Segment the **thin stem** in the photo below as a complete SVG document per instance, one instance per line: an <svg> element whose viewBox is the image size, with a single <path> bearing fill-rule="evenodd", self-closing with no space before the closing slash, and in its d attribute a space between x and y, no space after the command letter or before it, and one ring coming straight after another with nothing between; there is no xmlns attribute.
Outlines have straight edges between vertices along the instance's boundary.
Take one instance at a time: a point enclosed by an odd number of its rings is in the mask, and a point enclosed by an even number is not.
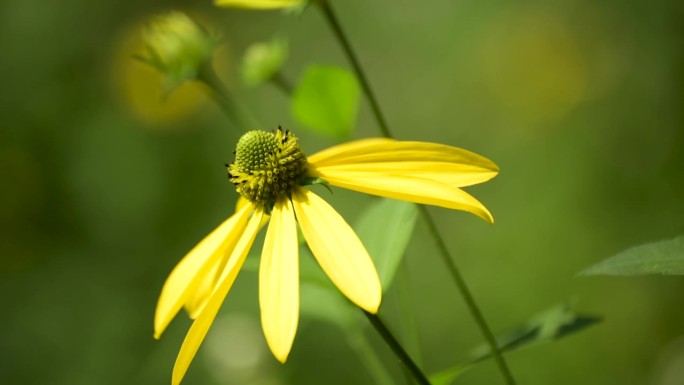
<svg viewBox="0 0 684 385"><path fill-rule="evenodd" d="M494 358L503 376L508 384L515 384L515 381L502 355L495 338L467 285L452 257L445 243L438 230L434 220L427 210L425 206L419 205L420 212L427 225L429 231L435 240L441 256L449 272L460 291L469 309L491 349Z"/></svg>
<svg viewBox="0 0 684 385"><path fill-rule="evenodd" d="M238 106L228 90L211 65L204 65L196 78L208 87L210 95L228 118L236 125L239 130L245 130L256 127L254 119Z"/></svg>
<svg viewBox="0 0 684 385"><path fill-rule="evenodd" d="M443 239L437 230L433 219L424 206L420 205L421 213L428 225L431 234L437 243L440 254L476 322L489 345L501 373L509 385L515 385L515 381L505 361L490 329L461 274L449 252ZM320 6L335 35L348 58L361 84L362 89L368 100L381 132L386 137L392 137L386 121L361 65L328 0L316 1Z"/></svg>
<svg viewBox="0 0 684 385"><path fill-rule="evenodd" d="M294 89L290 82L286 79L280 71L277 71L269 80L277 87L286 95L291 95Z"/></svg>
<svg viewBox="0 0 684 385"><path fill-rule="evenodd" d="M346 35L342 29L340 24L328 0L319 0L317 2L320 6L336 37L342 46L356 74L365 95L366 95L374 116L382 133L386 137L392 137L390 130L371 87L367 77Z"/></svg>
<svg viewBox="0 0 684 385"><path fill-rule="evenodd" d="M422 371L415 363L390 331L378 315L363 311L368 320L404 365L419 384L424 385L431 385L428 379Z"/></svg>

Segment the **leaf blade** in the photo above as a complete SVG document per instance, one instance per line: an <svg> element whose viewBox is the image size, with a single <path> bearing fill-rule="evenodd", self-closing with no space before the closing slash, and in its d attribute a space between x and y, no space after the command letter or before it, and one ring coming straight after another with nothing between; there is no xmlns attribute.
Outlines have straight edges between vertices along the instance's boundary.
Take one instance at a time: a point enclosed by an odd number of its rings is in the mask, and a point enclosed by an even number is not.
<svg viewBox="0 0 684 385"><path fill-rule="evenodd" d="M608 258L581 271L577 274L582 276L597 275L607 275L628 276L652 274L673 275L684 275L684 236L680 236L672 239L648 243L636 246L621 252L612 257Z"/></svg>
<svg viewBox="0 0 684 385"><path fill-rule="evenodd" d="M355 223L354 228L375 263L384 293L389 289L402 260L414 229L418 214L417 206L413 203L385 198L380 198L369 205Z"/></svg>
<svg viewBox="0 0 684 385"><path fill-rule="evenodd" d="M306 71L295 91L291 100L291 108L293 116L299 123L315 132L339 139L346 137L351 133L357 116L360 96L360 89L355 77L345 69L329 66L311 66Z"/></svg>
<svg viewBox="0 0 684 385"><path fill-rule="evenodd" d="M530 318L528 322L509 331L496 336L497 344L502 352L510 352L554 341L581 331L600 322L603 318L593 315L579 314L572 310L572 303L565 303L545 310ZM490 346L485 344L477 347L470 352L468 359L430 376L431 384L436 385L447 385L478 363L492 357Z"/></svg>

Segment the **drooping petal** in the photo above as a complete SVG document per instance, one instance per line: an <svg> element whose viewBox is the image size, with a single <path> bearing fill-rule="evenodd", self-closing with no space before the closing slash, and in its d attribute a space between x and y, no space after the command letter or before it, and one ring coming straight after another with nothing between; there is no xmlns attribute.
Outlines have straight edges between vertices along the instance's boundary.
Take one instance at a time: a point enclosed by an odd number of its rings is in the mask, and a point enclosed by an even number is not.
<svg viewBox="0 0 684 385"><path fill-rule="evenodd" d="M337 160L341 161L356 156L363 154L369 151L374 151L396 142L394 139L384 138L367 138L344 143L327 148L307 157L309 163L319 166L325 166L339 164Z"/></svg>
<svg viewBox="0 0 684 385"><path fill-rule="evenodd" d="M264 242L259 271L259 294L262 326L267 343L275 357L281 362L285 362L290 351L297 329L299 314L299 281L298 248L296 222L293 209L289 199L281 199L276 202L271 214L271 218Z"/></svg>
<svg viewBox="0 0 684 385"><path fill-rule="evenodd" d="M238 211L243 207L247 205L252 205L252 203L247 199L242 196L240 196L237 201L236 204L236 211ZM260 228L267 224L269 220L270 216L268 214L264 213L261 224Z"/></svg>
<svg viewBox="0 0 684 385"><path fill-rule="evenodd" d="M453 209L468 211L493 224L493 217L486 207L473 197L459 188L430 180L408 175L403 176L346 172L338 172L329 174L321 173L319 175L332 185L369 194L418 203L438 206Z"/></svg>
<svg viewBox="0 0 684 385"><path fill-rule="evenodd" d="M219 6L230 7L235 7L253 9L273 9L293 7L298 5L303 4L303 0L215 0L215 5Z"/></svg>
<svg viewBox="0 0 684 385"><path fill-rule="evenodd" d="M240 195L237 201L236 200L236 205L235 210L238 211L244 207L252 204L251 202L242 196Z"/></svg>
<svg viewBox="0 0 684 385"><path fill-rule="evenodd" d="M384 170L384 172L392 172L406 168L411 173L424 172L428 175L434 173L441 175L453 173L482 174L475 178L466 179L470 184L483 182L498 174L498 166L488 159L469 151L456 147L433 143L409 141L397 141L389 139L374 138L355 141L326 149L309 157L309 163L318 169L335 166L346 166L348 171L359 171ZM442 183L451 183L441 180Z"/></svg>
<svg viewBox="0 0 684 385"><path fill-rule="evenodd" d="M168 277L162 289L155 312L154 329L154 337L158 339L173 318L194 293L206 276L234 246L244 230L249 215L255 207L249 204L243 208L225 221L201 241L181 260Z"/></svg>
<svg viewBox="0 0 684 385"><path fill-rule="evenodd" d="M210 270L194 292L188 299L185 304L185 308L191 319L195 319L199 314L209 298L218 281L220 274L225 266L228 255L225 255L225 257L219 260ZM240 196L236 204L236 211L239 211L246 206L253 205L250 201L241 196ZM260 229L268 223L270 216L264 213L260 225Z"/></svg>
<svg viewBox="0 0 684 385"><path fill-rule="evenodd" d="M228 259L226 266L215 289L204 306L201 312L192 325L186 336L175 363L172 376L172 385L178 385L184 376L201 343L205 337L220 307L233 284L244 262L259 229L259 225L263 215L263 209L257 208L252 216Z"/></svg>
<svg viewBox="0 0 684 385"><path fill-rule="evenodd" d="M210 269L198 285L196 289L190 294L184 305L184 307L190 318L194 320L201 312L213 291L218 281L218 275L219 267L226 265L220 262L222 261L217 261Z"/></svg>
<svg viewBox="0 0 684 385"><path fill-rule="evenodd" d="M293 192L292 201L300 228L308 244L321 267L341 292L357 305L369 312L376 313L381 301L381 287L377 272L370 257L365 248L353 230L337 212L324 200L308 190L299 188Z"/></svg>
<svg viewBox="0 0 684 385"><path fill-rule="evenodd" d="M456 187L463 187L485 182L496 176L498 172L494 170L472 165L456 163L425 161L396 161L392 162L380 162L358 163L310 168L310 176L335 175L343 175L350 173L360 175L365 173L367 178L371 178L379 174L388 174L400 176L409 176L426 179Z"/></svg>

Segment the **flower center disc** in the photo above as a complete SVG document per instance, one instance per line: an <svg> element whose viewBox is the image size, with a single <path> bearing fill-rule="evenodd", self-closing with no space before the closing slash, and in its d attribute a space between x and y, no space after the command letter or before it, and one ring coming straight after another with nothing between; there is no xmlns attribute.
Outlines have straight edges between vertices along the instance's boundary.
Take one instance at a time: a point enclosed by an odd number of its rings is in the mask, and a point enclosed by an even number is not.
<svg viewBox="0 0 684 385"><path fill-rule="evenodd" d="M269 206L273 204L278 197L289 194L292 190L306 174L308 162L298 143L297 138L288 131L283 132L280 128L274 133L259 131L249 131L239 139L235 153L236 159L234 163L228 165L230 181L235 184L237 192L253 203Z"/></svg>

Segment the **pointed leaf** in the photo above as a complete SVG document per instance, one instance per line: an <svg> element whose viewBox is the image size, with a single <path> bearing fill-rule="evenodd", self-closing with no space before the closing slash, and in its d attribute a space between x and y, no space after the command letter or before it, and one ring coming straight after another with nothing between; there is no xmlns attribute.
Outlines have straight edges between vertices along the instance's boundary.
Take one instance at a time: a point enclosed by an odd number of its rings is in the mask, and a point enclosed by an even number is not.
<svg viewBox="0 0 684 385"><path fill-rule="evenodd" d="M431 385L449 385L457 378L471 368L473 366L470 364L464 364L462 365L457 365L453 367L438 373L434 375L430 376L429 380Z"/></svg>
<svg viewBox="0 0 684 385"><path fill-rule="evenodd" d="M557 340L583 330L602 321L601 317L590 315L581 315L573 311L570 302L553 307L534 316L525 324L510 331L496 337L499 348L504 352L509 352ZM457 364L430 377L432 385L447 385L469 369L476 363L492 357L491 350L488 345L483 344L470 352L468 360Z"/></svg>
<svg viewBox="0 0 684 385"><path fill-rule="evenodd" d="M617 275L626 276L651 274L674 275L684 275L684 235L673 239L644 244L626 250L612 257L602 261L580 272L579 275Z"/></svg>
<svg viewBox="0 0 684 385"><path fill-rule="evenodd" d="M524 325L497 336L497 342L500 348L504 351L512 351L556 340L580 331L601 321L601 317L590 315L582 315L578 314L572 310L571 304L567 303L565 304L557 305L534 316ZM474 362L490 357L490 350L488 346L482 345L472 351L471 356Z"/></svg>

